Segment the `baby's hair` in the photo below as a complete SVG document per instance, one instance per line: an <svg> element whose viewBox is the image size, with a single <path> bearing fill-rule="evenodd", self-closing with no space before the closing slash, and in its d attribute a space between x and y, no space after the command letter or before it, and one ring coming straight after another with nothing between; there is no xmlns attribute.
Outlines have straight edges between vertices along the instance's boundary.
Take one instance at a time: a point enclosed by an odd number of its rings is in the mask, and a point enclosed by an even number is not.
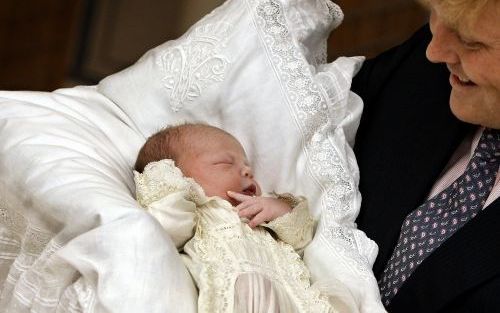
<svg viewBox="0 0 500 313"><path fill-rule="evenodd" d="M190 135L199 134L207 137L215 132L229 134L223 130L219 128L205 124L199 123L186 123L178 125L165 127L148 138L147 140L140 150L134 167L135 171L142 173L146 165L149 163L166 159L171 159L176 161L181 153L189 152L190 146Z"/></svg>

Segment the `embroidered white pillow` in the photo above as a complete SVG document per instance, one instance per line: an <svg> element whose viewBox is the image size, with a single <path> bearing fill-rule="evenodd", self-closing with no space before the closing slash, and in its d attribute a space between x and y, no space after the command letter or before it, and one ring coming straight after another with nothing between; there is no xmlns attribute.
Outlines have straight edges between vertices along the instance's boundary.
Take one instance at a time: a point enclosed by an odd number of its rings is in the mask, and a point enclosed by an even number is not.
<svg viewBox="0 0 500 313"><path fill-rule="evenodd" d="M254 166L257 176L266 191L293 192L310 196L317 216L323 188L311 172L313 155L307 156L305 149L312 148L312 135L322 127L325 134L333 129L332 123L345 118L351 79L361 60L345 58L329 65L315 66L326 62L325 45L329 30L341 21L342 14L339 8L328 0L306 1L244 0L230 0L197 23L180 39L167 42L145 54L136 64L114 75L109 76L99 83L98 90L117 104L133 121L136 128L146 137L165 126L183 121L195 122L200 121L221 127L236 136L244 145ZM361 111L361 101L354 97L348 109ZM319 160L313 164L323 167L326 163Z"/></svg>

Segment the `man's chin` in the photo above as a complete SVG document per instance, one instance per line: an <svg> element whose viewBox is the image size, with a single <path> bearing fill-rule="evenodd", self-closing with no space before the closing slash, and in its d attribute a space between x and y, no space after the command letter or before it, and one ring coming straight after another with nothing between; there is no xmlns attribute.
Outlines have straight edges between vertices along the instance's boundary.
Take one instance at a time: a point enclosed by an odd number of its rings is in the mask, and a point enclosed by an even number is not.
<svg viewBox="0 0 500 313"><path fill-rule="evenodd" d="M484 108L482 108L463 100L454 100L453 97L450 100L450 107L452 112L455 117L461 121L466 123L484 127L496 129L500 129L500 112L496 113L492 112L490 115ZM482 103L480 102L474 102L477 103Z"/></svg>
<svg viewBox="0 0 500 313"><path fill-rule="evenodd" d="M453 91L450 100L450 108L453 115L458 119L464 122L477 125L482 125L479 123L480 119L478 119L477 112L478 108L474 108L474 105L468 104L473 101L468 101L464 98L460 99L459 97L453 95Z"/></svg>

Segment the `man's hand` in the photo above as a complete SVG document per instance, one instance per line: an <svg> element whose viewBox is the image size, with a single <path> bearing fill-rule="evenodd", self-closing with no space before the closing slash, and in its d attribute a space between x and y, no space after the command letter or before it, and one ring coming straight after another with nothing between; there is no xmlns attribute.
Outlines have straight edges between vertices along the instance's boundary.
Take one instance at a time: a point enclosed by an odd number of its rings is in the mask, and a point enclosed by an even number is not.
<svg viewBox="0 0 500 313"><path fill-rule="evenodd" d="M282 200L270 197L255 196L251 196L235 192L227 191L228 196L240 202L236 207L237 210L240 217L244 217L249 220L248 225L253 228L265 222L271 221L291 211L292 209L289 204Z"/></svg>

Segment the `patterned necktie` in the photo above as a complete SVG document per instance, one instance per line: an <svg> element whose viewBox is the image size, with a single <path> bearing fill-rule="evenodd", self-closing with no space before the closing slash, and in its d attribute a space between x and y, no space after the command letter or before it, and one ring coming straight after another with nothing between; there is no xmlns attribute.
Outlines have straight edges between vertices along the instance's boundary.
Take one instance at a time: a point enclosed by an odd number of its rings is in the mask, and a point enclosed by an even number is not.
<svg viewBox="0 0 500 313"><path fill-rule="evenodd" d="M494 185L499 168L500 152L500 130L485 129L480 139L477 147L463 174L448 187L427 201L407 216L403 223L398 242L379 282L383 304L387 306L403 284L414 271L418 265L455 232L481 211Z"/></svg>

